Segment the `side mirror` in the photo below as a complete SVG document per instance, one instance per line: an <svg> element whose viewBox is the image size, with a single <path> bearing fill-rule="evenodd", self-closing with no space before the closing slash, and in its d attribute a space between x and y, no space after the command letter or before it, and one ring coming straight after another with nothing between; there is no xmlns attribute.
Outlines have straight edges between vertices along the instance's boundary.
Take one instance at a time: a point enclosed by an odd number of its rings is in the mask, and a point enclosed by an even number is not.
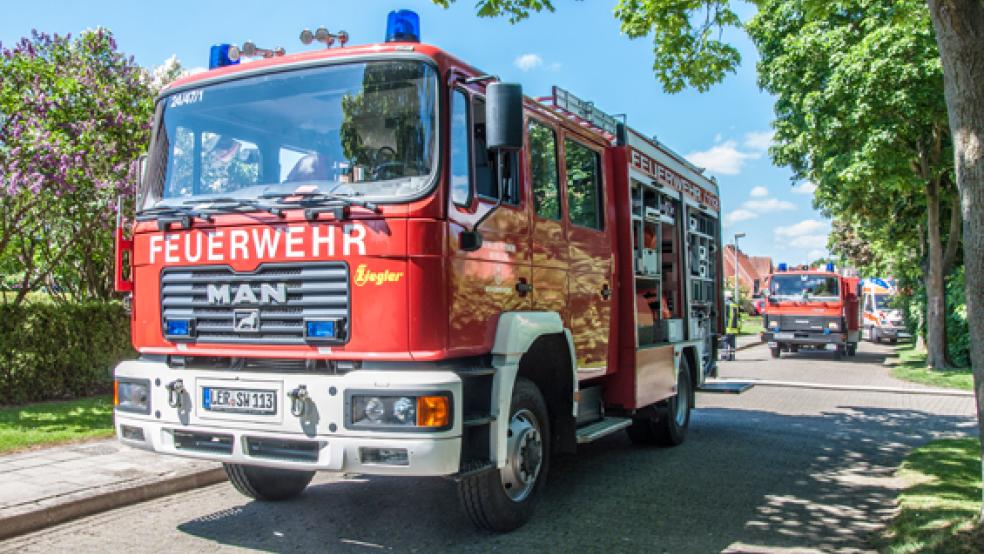
<svg viewBox="0 0 984 554"><path fill-rule="evenodd" d="M482 237L478 230L479 226L485 221L501 206L507 189L504 174L504 159L506 153L520 151L523 146L523 96L521 84L495 82L488 85L486 89L486 145L488 150L496 154L496 164L498 179L497 187L499 191L497 203L480 217L470 230L463 231L459 236L459 247L465 251L474 251L482 247ZM509 178L515 179L516 175Z"/></svg>
<svg viewBox="0 0 984 554"><path fill-rule="evenodd" d="M497 151L501 150L510 151L520 150L523 146L523 96L521 84L496 82L488 85L486 91L486 143L489 150Z"/></svg>
<svg viewBox="0 0 984 554"><path fill-rule="evenodd" d="M139 156L135 162L136 184L135 206L139 209L141 206L146 195L146 190L145 179L147 171L148 159L148 153L144 153Z"/></svg>

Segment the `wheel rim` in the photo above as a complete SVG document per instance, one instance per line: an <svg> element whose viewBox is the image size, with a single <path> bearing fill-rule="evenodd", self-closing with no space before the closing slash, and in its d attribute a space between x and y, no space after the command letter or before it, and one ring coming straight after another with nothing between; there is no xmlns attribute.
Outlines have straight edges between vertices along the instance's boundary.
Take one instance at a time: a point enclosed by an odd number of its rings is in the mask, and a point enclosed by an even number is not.
<svg viewBox="0 0 984 554"><path fill-rule="evenodd" d="M689 392L687 389L686 381L681 377L678 384L678 391L675 400L674 420L678 427L683 427L686 421L689 405Z"/></svg>
<svg viewBox="0 0 984 554"><path fill-rule="evenodd" d="M500 473L503 488L507 496L514 502L520 502L530 495L535 485L543 463L543 445L539 422L530 410L522 409L513 415L510 421L507 440L507 463Z"/></svg>

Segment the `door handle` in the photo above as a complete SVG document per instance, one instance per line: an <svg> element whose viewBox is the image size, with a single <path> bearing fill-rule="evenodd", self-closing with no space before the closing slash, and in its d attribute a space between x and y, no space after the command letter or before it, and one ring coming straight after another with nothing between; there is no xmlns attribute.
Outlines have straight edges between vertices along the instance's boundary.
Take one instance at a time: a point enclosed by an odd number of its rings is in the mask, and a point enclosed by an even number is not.
<svg viewBox="0 0 984 554"><path fill-rule="evenodd" d="M600 293L603 298L603 299L608 300L612 296L613 290L609 287L610 286L606 283L601 290Z"/></svg>
<svg viewBox="0 0 984 554"><path fill-rule="evenodd" d="M519 295L519 296L523 297L533 291L533 284L529 283L524 279L520 279L515 286L515 289Z"/></svg>

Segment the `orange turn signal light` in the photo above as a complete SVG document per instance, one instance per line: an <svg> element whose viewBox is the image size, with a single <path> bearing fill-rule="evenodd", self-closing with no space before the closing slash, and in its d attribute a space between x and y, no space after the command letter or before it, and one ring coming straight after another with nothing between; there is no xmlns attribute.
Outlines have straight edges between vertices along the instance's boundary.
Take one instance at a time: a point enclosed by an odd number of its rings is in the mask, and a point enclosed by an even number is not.
<svg viewBox="0 0 984 554"><path fill-rule="evenodd" d="M119 384L118 380L114 379L113 384L113 403L114 407L119 406Z"/></svg>
<svg viewBox="0 0 984 554"><path fill-rule="evenodd" d="M447 427L450 423L450 404L448 396L421 396L417 398L417 427Z"/></svg>

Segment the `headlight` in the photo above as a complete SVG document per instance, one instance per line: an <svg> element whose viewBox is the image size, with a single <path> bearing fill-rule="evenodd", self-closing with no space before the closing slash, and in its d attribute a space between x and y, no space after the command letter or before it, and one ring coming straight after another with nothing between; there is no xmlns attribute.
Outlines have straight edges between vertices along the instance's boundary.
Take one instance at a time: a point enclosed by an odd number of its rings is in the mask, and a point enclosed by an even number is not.
<svg viewBox="0 0 984 554"><path fill-rule="evenodd" d="M412 394L385 396L364 394L352 394L348 402L347 419L347 427L362 428L421 430L440 430L451 426L451 393L442 392L419 396Z"/></svg>
<svg viewBox="0 0 984 554"><path fill-rule="evenodd" d="M837 322L832 321L828 323L828 328L834 331L838 330L839 326L838 322Z"/></svg>
<svg viewBox="0 0 984 554"><path fill-rule="evenodd" d="M146 414L150 412L150 386L148 380L121 378L114 380L114 406L119 410Z"/></svg>
<svg viewBox="0 0 984 554"><path fill-rule="evenodd" d="M772 329L777 329L779 328L779 324L778 320L770 320L768 323L769 328Z"/></svg>

